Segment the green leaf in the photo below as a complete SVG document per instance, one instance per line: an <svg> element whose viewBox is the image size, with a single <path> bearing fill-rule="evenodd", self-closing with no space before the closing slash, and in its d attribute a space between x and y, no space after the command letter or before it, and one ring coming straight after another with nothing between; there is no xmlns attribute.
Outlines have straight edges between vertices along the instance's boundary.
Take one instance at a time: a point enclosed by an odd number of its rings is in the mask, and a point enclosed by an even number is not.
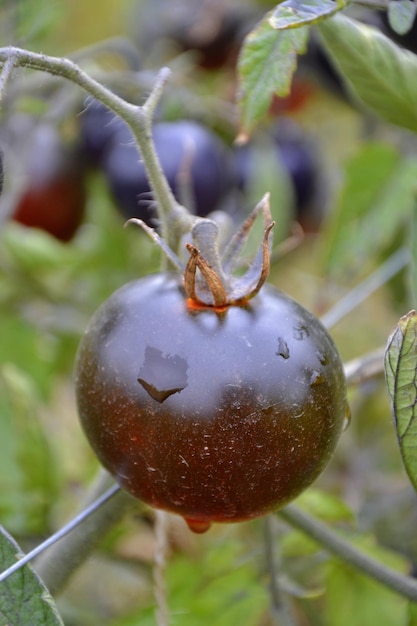
<svg viewBox="0 0 417 626"><path fill-rule="evenodd" d="M311 514L320 519L329 523L344 521L354 522L354 516L352 511L345 502L333 494L314 488L310 488L300 495L297 500L297 505Z"/></svg>
<svg viewBox="0 0 417 626"><path fill-rule="evenodd" d="M26 565L19 569L0 584L0 622L1 626L58 626L64 626L52 599L44 585L34 572L30 566ZM16 562L17 557L23 556L19 547L4 528L0 527L0 565L3 571Z"/></svg>
<svg viewBox="0 0 417 626"><path fill-rule="evenodd" d="M238 64L239 86L239 105L241 120L241 136L249 135L257 123L265 114L270 104L273 95L276 94L282 97L289 94L292 77L297 65L297 54L305 51L309 31L306 27L295 30L285 31L274 30L269 23L267 16L246 38L240 53Z"/></svg>
<svg viewBox="0 0 417 626"><path fill-rule="evenodd" d="M50 2L50 0L21 0L18 2L9 4L13 7L14 15L14 21L16 29L16 36L17 40L26 42L26 46L30 42L31 45L42 43L47 35L57 26L64 17L63 8L58 2Z"/></svg>
<svg viewBox="0 0 417 626"><path fill-rule="evenodd" d="M167 571L167 580L170 593L170 607L172 614L181 614L181 626L212 626L228 626L233 623L242 626L249 626L259 623L268 605L268 593L258 571L256 559L246 559L245 550L240 541L228 534L216 541L214 545L197 559L181 556L171 561Z"/></svg>
<svg viewBox="0 0 417 626"><path fill-rule="evenodd" d="M387 12L389 24L395 32L401 35L408 33L411 29L417 13L417 5L411 0L390 0L388 4L388 8Z"/></svg>
<svg viewBox="0 0 417 626"><path fill-rule="evenodd" d="M271 26L275 29L279 29L298 28L304 25L311 25L333 15L345 7L347 3L342 0L286 0L277 6L269 20Z"/></svg>
<svg viewBox="0 0 417 626"><path fill-rule="evenodd" d="M345 181L328 222L324 231L324 264L327 272L335 274L348 271L352 274L366 268L367 264L390 247L397 234L408 222L414 211L417 174L417 159L413 157L401 157L397 150L387 144L372 142L362 146L360 150L346 165L344 173Z"/></svg>
<svg viewBox="0 0 417 626"><path fill-rule="evenodd" d="M417 55L401 48L395 44L378 30L358 22L343 15L339 14L317 25L325 46L354 94L376 113L388 122L410 129L417 132Z"/></svg>
<svg viewBox="0 0 417 626"><path fill-rule="evenodd" d="M329 562L327 577L325 607L325 623L329 626L376 626L394 626L405 626L408 607L407 601L395 592L388 589L340 559L333 558ZM395 554L376 545L367 537L361 537L356 543L359 548L388 566L404 571L406 566L405 560Z"/></svg>
<svg viewBox="0 0 417 626"><path fill-rule="evenodd" d="M1 521L16 533L35 533L44 532L47 522L51 504L57 495L59 471L50 469L55 465L50 446L39 419L40 409L39 397L33 380L23 371L11 363L0 363L0 513Z"/></svg>
<svg viewBox="0 0 417 626"><path fill-rule="evenodd" d="M417 626L417 604L413 603L410 602L408 608L408 619L407 626Z"/></svg>
<svg viewBox="0 0 417 626"><path fill-rule="evenodd" d="M409 279L409 292L412 302L416 301L417 297L417 193L414 204L414 209L412 212L412 216L409 234L409 246L411 253L411 264L410 262L408 281Z"/></svg>
<svg viewBox="0 0 417 626"><path fill-rule="evenodd" d="M389 339L385 355L385 368L386 380L391 402L395 426L403 462L412 485L417 491L417 421L416 417L417 411L416 403L417 398L417 315L414 310L401 318Z"/></svg>

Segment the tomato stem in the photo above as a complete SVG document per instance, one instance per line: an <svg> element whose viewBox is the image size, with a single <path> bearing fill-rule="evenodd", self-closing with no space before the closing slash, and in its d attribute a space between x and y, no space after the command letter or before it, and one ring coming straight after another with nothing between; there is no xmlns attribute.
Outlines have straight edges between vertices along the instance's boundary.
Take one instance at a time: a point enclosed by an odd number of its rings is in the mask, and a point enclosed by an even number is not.
<svg viewBox="0 0 417 626"><path fill-rule="evenodd" d="M288 505L277 514L292 526L300 530L320 544L328 551L352 565L368 576L376 580L387 587L412 601L417 603L417 582L414 578L402 574L390 568L363 552L321 521L309 515L294 505Z"/></svg>

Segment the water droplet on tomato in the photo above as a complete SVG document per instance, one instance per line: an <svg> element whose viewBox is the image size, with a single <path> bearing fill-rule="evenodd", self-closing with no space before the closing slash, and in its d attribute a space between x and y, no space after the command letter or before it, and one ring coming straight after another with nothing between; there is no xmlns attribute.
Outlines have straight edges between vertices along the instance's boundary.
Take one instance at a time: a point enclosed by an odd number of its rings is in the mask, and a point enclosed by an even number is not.
<svg viewBox="0 0 417 626"><path fill-rule="evenodd" d="M288 345L282 337L278 337L278 347L276 353L277 356L281 356L285 360L289 358L290 354Z"/></svg>
<svg viewBox="0 0 417 626"><path fill-rule="evenodd" d="M197 534L202 534L206 532L210 529L211 525L211 522L203 520L199 520L187 518L184 518L188 526L191 531Z"/></svg>
<svg viewBox="0 0 417 626"><path fill-rule="evenodd" d="M298 324L293 327L293 335L296 340L301 340L305 339L310 336L309 335L309 331L308 327L304 323L300 321Z"/></svg>
<svg viewBox="0 0 417 626"><path fill-rule="evenodd" d="M313 370L311 374L310 380L310 384L312 387L315 386L322 384L325 382L325 378L323 374L317 370Z"/></svg>
<svg viewBox="0 0 417 626"><path fill-rule="evenodd" d="M159 349L147 346L145 352L144 362L139 372L137 380L153 399L160 403L164 402L170 395L181 392L188 384L187 373L188 365L187 361L178 355L164 355Z"/></svg>
<svg viewBox="0 0 417 626"><path fill-rule="evenodd" d="M343 432L346 431L349 426L351 422L351 412L350 407L351 406L347 405L343 423Z"/></svg>
<svg viewBox="0 0 417 626"><path fill-rule="evenodd" d="M318 358L320 362L323 366L328 364L328 359L327 355L326 355L319 350L317 350L316 353Z"/></svg>

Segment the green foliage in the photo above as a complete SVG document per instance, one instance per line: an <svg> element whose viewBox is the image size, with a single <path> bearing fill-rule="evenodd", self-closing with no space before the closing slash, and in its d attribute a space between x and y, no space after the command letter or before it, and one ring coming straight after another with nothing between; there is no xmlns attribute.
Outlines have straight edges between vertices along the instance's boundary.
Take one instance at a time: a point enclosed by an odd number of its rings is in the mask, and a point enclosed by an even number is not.
<svg viewBox="0 0 417 626"><path fill-rule="evenodd" d="M247 560L243 546L231 538L226 542L222 542L207 553L203 563L199 560L190 563L189 559L179 559L168 572L168 583L171 589L171 604L173 613L182 613L181 622L183 626L192 626L197 622L202 625L214 623L218 626L226 626L231 623L238 623L244 626L249 626L257 621L267 608L268 598L265 587L259 576L256 566L256 561ZM213 623L213 615L217 616Z"/></svg>
<svg viewBox="0 0 417 626"><path fill-rule="evenodd" d="M394 419L398 440L405 468L413 486L417 491L417 457L415 452L417 439L416 401L417 397L416 385L417 371L417 313L412 311L400 319L394 331L389 339L385 356L385 367L387 384L391 400Z"/></svg>
<svg viewBox="0 0 417 626"><path fill-rule="evenodd" d="M70 390L73 361L79 339L93 310L118 286L159 266L159 253L136 228L124 229L99 179L89 179L89 207L85 224L70 245L61 245L43 233L8 224L2 226L0 254L0 518L11 532L34 540L48 533L58 506L64 506L74 491L73 476L66 476L62 457L70 453L81 480L88 475L77 436L65 447L65 398L60 397L60 385ZM303 2L286 0L265 16L244 42L239 61L240 136L247 136L266 118L273 95L286 96L290 91L298 55L305 52L310 25L316 24L324 43L353 92L385 121L417 132L417 56L402 50L376 30L340 15L344 1L314 0ZM309 240L286 263L276 265L278 281L282 280L289 264L294 296L304 298L322 282L321 269L338 278L355 277L376 265L411 230L415 277L417 264L416 157L391 146L383 137L377 141L362 142L354 156L344 165L337 200L314 248L323 262L316 275ZM270 598L259 523L240 528L213 529L206 538L198 538L192 551L175 547L168 561L169 608L173 625L256 626L267 622ZM416 626L417 609L339 560L330 556L308 536L285 527L275 544L283 559L283 591L289 594L302 623L344 626L348 625ZM416 339L416 315L411 313L400 320L389 341L386 354L386 375L403 462L413 485L417 487L415 405ZM0 585L0 626L37 624L50 626L62 623L43 585L27 566ZM362 417L361 429L369 432L364 453L356 445L357 432L348 441L348 452L335 464L337 489L352 495L359 506L367 496L370 480L374 478L378 489L389 489L392 465L382 477L370 439L381 415ZM34 0L8 1L0 4L1 36L38 46L62 14L64 3ZM339 497L318 488L307 491L297 502L301 508L331 525L351 526L355 514ZM101 601L91 593L92 621L112 626L152 626L155 622L154 607L139 601L133 611L96 617ZM392 317L391 307L382 294L371 320L363 320L363 329L346 325L349 345L361 356L363 335L372 324L386 324ZM253 204L262 195L274 164L262 141L255 158L255 178L250 184ZM208 95L224 80L230 89L230 77L210 78L187 67L188 75L181 83L182 102L190 101L195 84ZM391 24L398 33L407 33L416 14L416 4L408 0L389 1L388 11ZM282 209L286 225L291 193L284 174L275 172L273 195L278 198L273 215L279 223ZM359 547L396 569L407 571L407 561L363 539ZM4 533L0 538L2 569L15 561L18 548ZM332 107L323 111L338 132L343 133ZM48 110L48 98L38 100L34 94L34 110ZM370 387L356 389L357 396L365 397ZM138 567L149 575L149 562ZM70 412L71 429L77 418ZM54 413L53 429L47 414ZM205 113L205 102L196 108ZM16 29L8 29L13 17Z"/></svg>
<svg viewBox="0 0 417 626"><path fill-rule="evenodd" d="M0 583L0 620L1 626L23 626L31 624L38 626L63 626L63 622L59 616L54 603L46 588L30 567L26 565L10 576L4 582ZM0 528L0 562L2 570L12 565L21 554L19 547L3 528Z"/></svg>
<svg viewBox="0 0 417 626"><path fill-rule="evenodd" d="M47 434L45 433L39 420L41 403L33 379L29 375L12 363L2 363L0 367L0 512L2 523L15 532L20 534L42 532L47 524L50 503L58 493L58 471L51 472L50 468L56 463L52 455Z"/></svg>
<svg viewBox="0 0 417 626"><path fill-rule="evenodd" d="M326 580L325 624L329 626L335 625L340 626L373 626L377 624L381 626L407 626L407 618L408 602L378 583L364 576L346 563L335 558L328 565ZM364 551L386 564L396 568L404 568L404 563L401 558L392 553L377 546L365 536L354 543Z"/></svg>
<svg viewBox="0 0 417 626"><path fill-rule="evenodd" d="M297 500L298 506L318 518L329 523L333 524L341 521L352 522L354 518L352 511L347 504L333 494L317 489L311 488L301 494Z"/></svg>
<svg viewBox="0 0 417 626"><path fill-rule="evenodd" d="M417 604L414 603L410 603L408 609L408 619L407 626L417 626Z"/></svg>
<svg viewBox="0 0 417 626"><path fill-rule="evenodd" d="M290 31L277 31L271 27L269 20L265 18L247 37L240 53L238 68L239 80L240 133L244 136L249 135L256 125L266 113L274 94L284 96L289 93L292 76L295 70L297 62L297 54L304 52L308 36L308 29L304 28Z"/></svg>
<svg viewBox="0 0 417 626"><path fill-rule="evenodd" d="M63 17L63 4L55 0L16 0L4 0L0 5L0 15L1 21L0 32L5 37L15 39L8 42L10 43L18 43L33 47L39 45Z"/></svg>
<svg viewBox="0 0 417 626"><path fill-rule="evenodd" d="M396 239L399 232L409 225L414 210L417 172L417 159L413 156L402 156L399 151L386 143L379 142L363 143L356 155L345 165L343 183L338 198L326 227L326 240L324 250L324 266L327 272L333 274L362 273L364 268L369 268L375 258L384 254Z"/></svg>
<svg viewBox="0 0 417 626"><path fill-rule="evenodd" d="M378 30L339 14L330 19L320 22L317 27L326 47L353 93L366 105L386 121L417 132L417 56L412 53L397 46Z"/></svg>
<svg viewBox="0 0 417 626"><path fill-rule="evenodd" d="M270 19L270 23L273 28L277 29L298 28L304 25L313 25L333 15L345 7L347 3L343 0L308 0L301 1L299 0L285 0L276 7Z"/></svg>
<svg viewBox="0 0 417 626"><path fill-rule="evenodd" d="M234 623L243 626L251 626L258 624L263 614L267 611L269 599L266 587L254 558L248 558L247 552L243 544L231 533L223 533L223 537L212 543L210 549L200 553L195 557L177 555L170 561L167 571L167 581L170 613L172 625L185 626L228 626ZM114 626L153 626L155 622L153 606L115 622Z"/></svg>

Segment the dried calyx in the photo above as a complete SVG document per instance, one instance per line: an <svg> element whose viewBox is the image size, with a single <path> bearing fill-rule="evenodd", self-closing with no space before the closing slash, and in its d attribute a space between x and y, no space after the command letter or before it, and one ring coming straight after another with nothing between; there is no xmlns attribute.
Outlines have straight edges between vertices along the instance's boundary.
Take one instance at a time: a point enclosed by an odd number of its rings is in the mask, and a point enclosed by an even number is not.
<svg viewBox="0 0 417 626"><path fill-rule="evenodd" d="M159 234L140 220L133 218L126 222L138 224L161 248L169 260L183 276L185 294L196 306L221 308L247 301L258 293L268 276L270 268L270 255L272 243L272 231L274 224L271 217L269 202L269 194L266 193L222 251L219 245L219 227L214 220L206 218L196 218L189 234L191 241L184 244L190 256L185 263L173 252ZM242 251L258 216L262 216L264 221L263 235L256 254L248 269L241 275L236 275L236 271L243 265Z"/></svg>

